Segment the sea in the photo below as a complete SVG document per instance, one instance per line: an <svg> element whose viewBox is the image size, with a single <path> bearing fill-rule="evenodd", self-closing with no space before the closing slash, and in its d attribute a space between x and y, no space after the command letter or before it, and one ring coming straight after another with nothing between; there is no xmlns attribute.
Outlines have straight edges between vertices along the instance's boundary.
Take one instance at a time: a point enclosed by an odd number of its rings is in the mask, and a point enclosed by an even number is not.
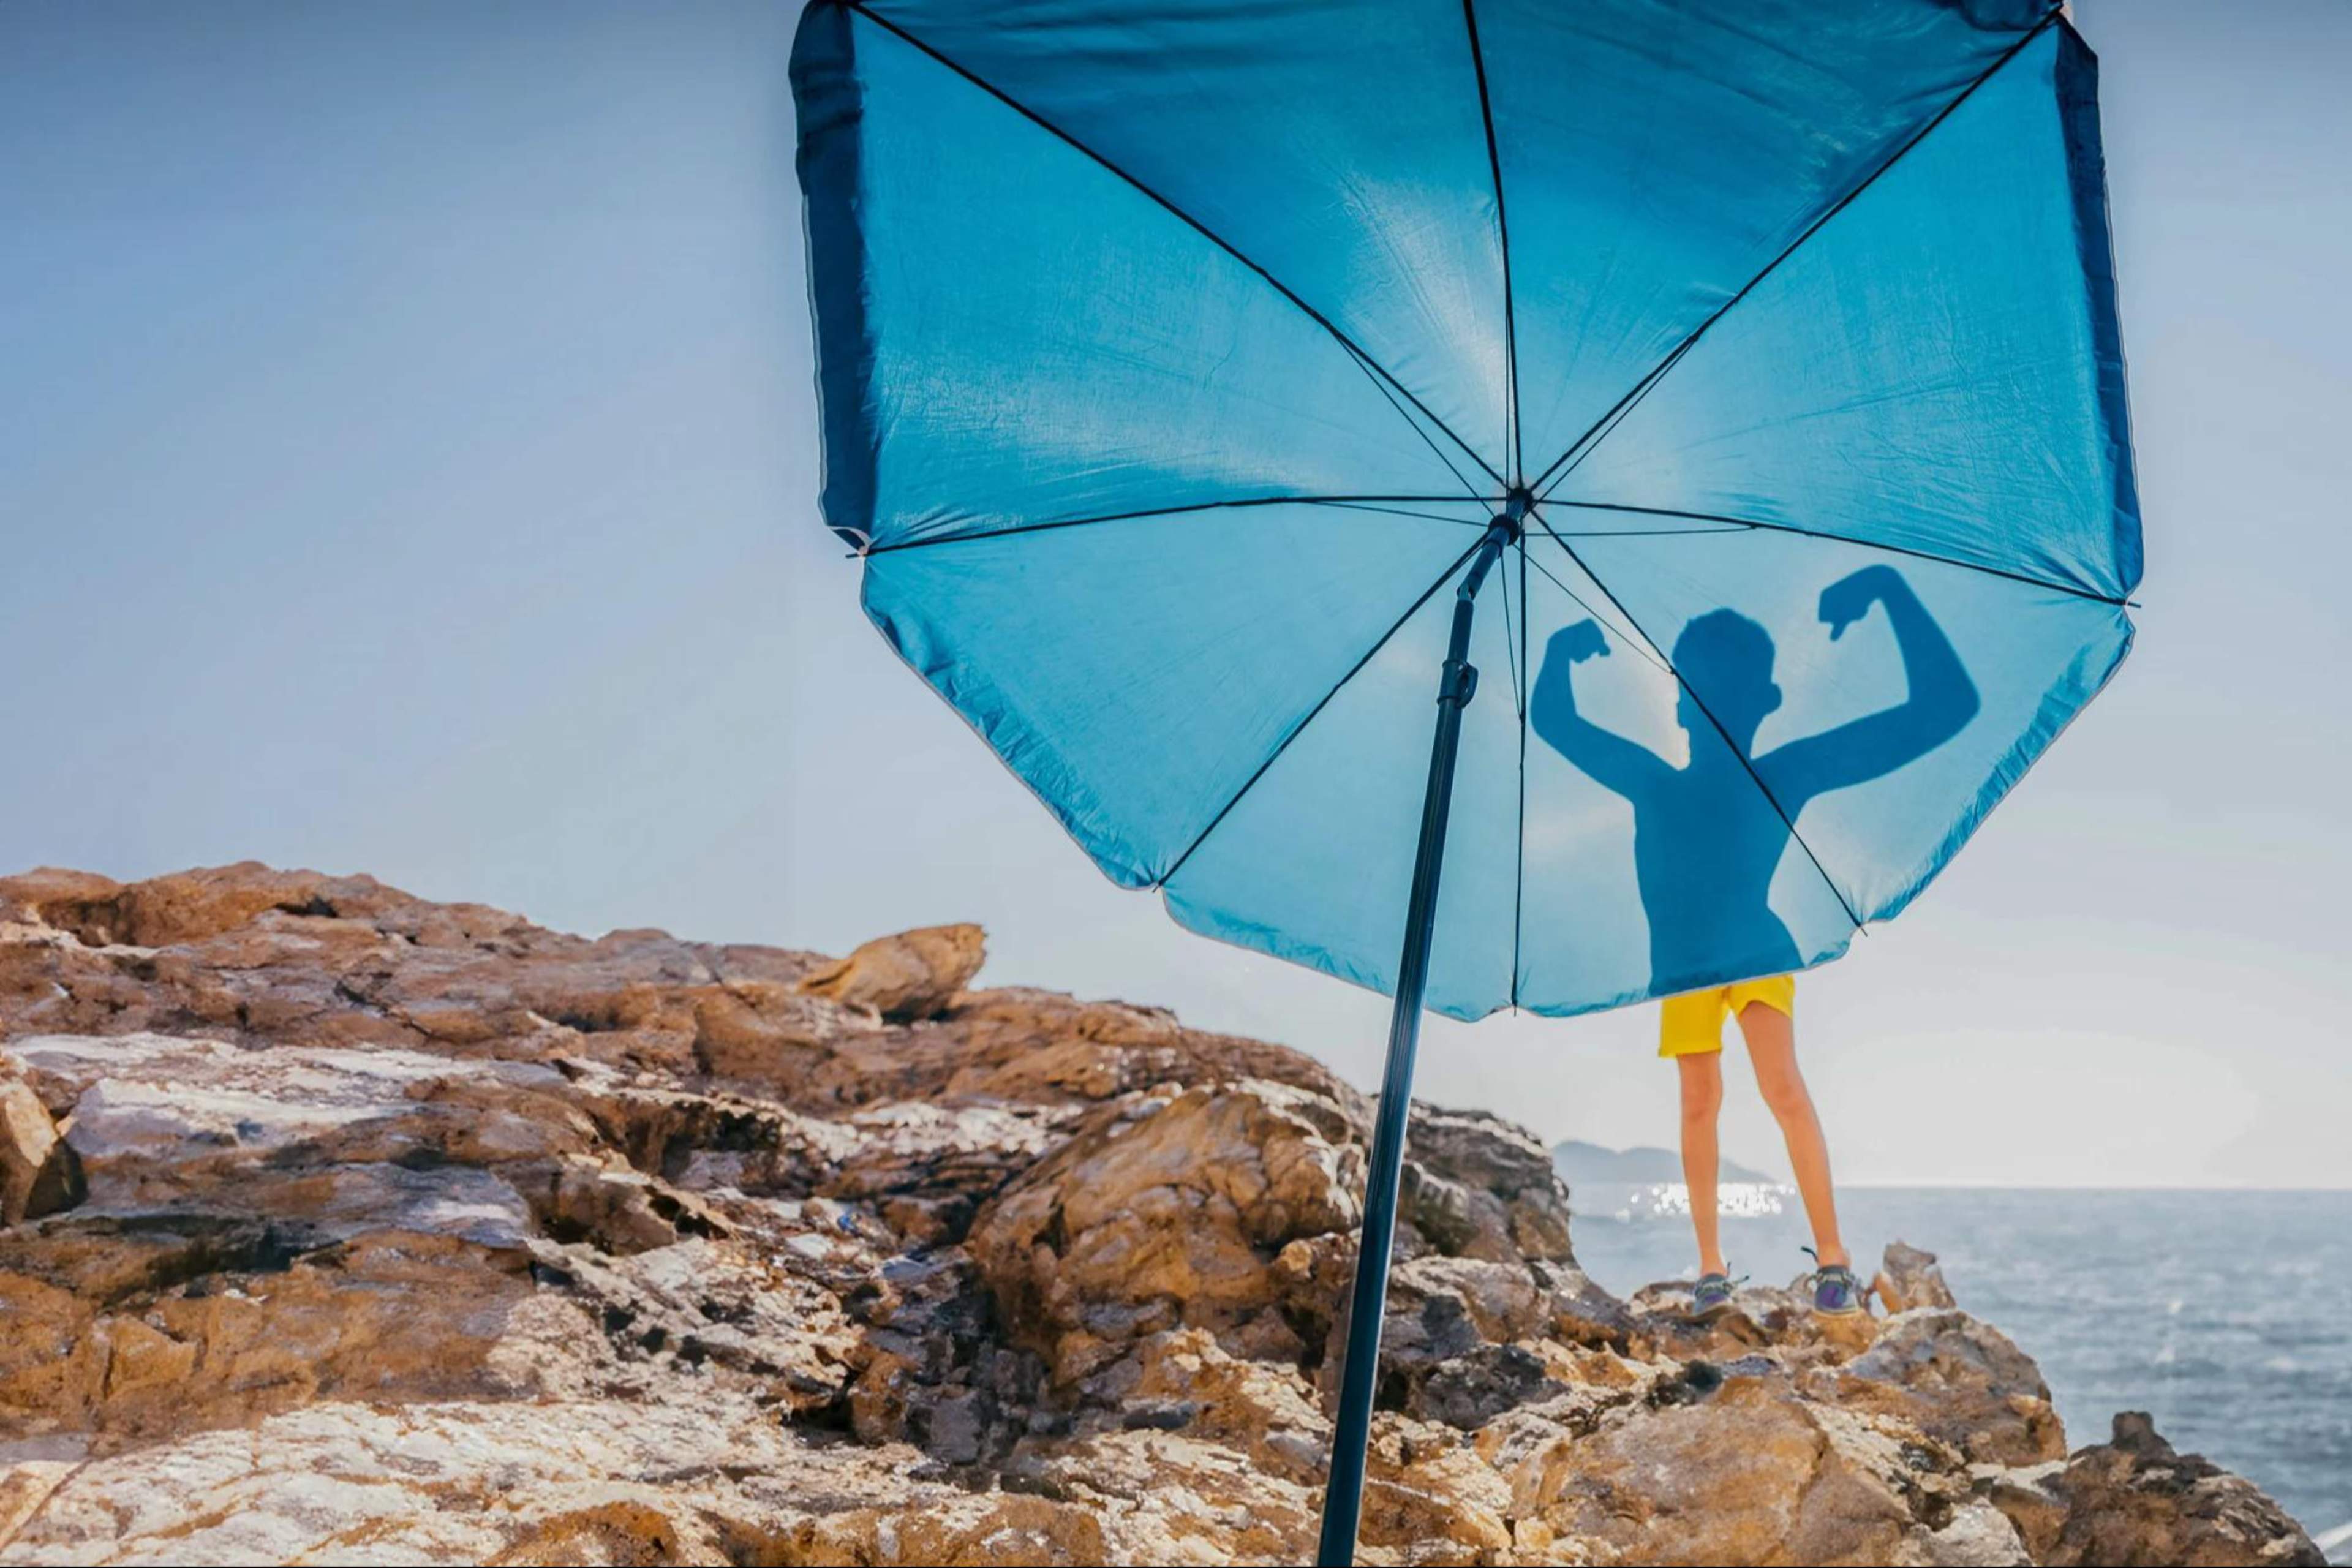
<svg viewBox="0 0 2352 1568"><path fill-rule="evenodd" d="M2313 1192L1841 1187L1840 1225L1858 1271L1867 1278L1885 1244L1898 1239L1937 1254L1960 1306L2002 1330L2039 1362L2074 1447L2106 1440L2115 1411L2145 1409L2178 1450L2199 1453L2257 1482L2303 1524L2336 1563L2352 1564L2352 1192ZM1678 1184L1609 1187L1587 1183L1573 1192L1575 1252L1589 1274L1619 1295L1695 1272L1685 1195ZM1811 1238L1794 1193L1784 1187L1734 1184L1723 1192L1725 1252L1733 1273L1784 1284L1811 1267L1799 1248Z"/></svg>

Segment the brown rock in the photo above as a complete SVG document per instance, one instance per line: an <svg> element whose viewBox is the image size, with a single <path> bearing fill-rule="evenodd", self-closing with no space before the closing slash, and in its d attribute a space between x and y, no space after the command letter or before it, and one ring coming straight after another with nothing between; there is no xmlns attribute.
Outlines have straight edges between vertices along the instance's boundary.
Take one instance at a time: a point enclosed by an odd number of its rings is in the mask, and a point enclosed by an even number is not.
<svg viewBox="0 0 2352 1568"><path fill-rule="evenodd" d="M2033 1563L2045 1562L2064 1526L2069 1502L2061 1483L2065 1467L2063 1459L2021 1467L1977 1466L1971 1468L1980 1498L2009 1519Z"/></svg>
<svg viewBox="0 0 2352 1568"><path fill-rule="evenodd" d="M0 1054L0 1224L10 1225L69 1207L85 1196L86 1187L79 1159L73 1148L59 1135L47 1107L11 1061Z"/></svg>
<svg viewBox="0 0 2352 1568"><path fill-rule="evenodd" d="M2095 1564L2129 1568L2171 1563L2189 1568L2255 1563L2324 1568L2326 1559L2301 1528L2251 1482L2224 1471L2200 1456L2179 1454L2158 1434L2146 1413L2127 1412L2115 1415L2111 1443L2078 1450L2050 1483L2066 1505L2055 1538L2041 1542L2038 1561L2062 1568Z"/></svg>
<svg viewBox="0 0 2352 1568"><path fill-rule="evenodd" d="M593 942L551 931L483 906L429 904L362 877L341 879L246 866L192 872L129 886L58 871L0 879L0 1027L12 1034L205 1033L232 1042L415 1046L471 1056L540 1058L556 1055L688 1071L706 1033L722 1051L761 1034L790 1043L812 998L783 999L824 959L781 950L686 944L657 931L619 931Z"/></svg>
<svg viewBox="0 0 2352 1568"><path fill-rule="evenodd" d="M1760 1378L1733 1378L1704 1402L1673 1405L1605 1427L1589 1442L1543 1456L1550 1462L1522 1480L1521 1504L1539 1513L1558 1533L1598 1542L1612 1552L1645 1561L1738 1564L1787 1560L1819 1563L1890 1561L1911 1520L1910 1510L1875 1462L1855 1463L1837 1451L1812 1411L1785 1389Z"/></svg>
<svg viewBox="0 0 2352 1568"><path fill-rule="evenodd" d="M952 1051L923 1064L926 1079L898 1096L910 1099L926 1092L1046 1102L1055 1099L1096 1102L1163 1085L1183 1088L1257 1079L1297 1087L1343 1107L1352 1125L1369 1125L1368 1102L1319 1061L1282 1046L1185 1028L1169 1010L1115 1002L1082 1002L1059 993L1009 986L971 993L960 1000L933 1038L952 1045Z"/></svg>
<svg viewBox="0 0 2352 1568"><path fill-rule="evenodd" d="M372 880L240 866L127 884L61 871L0 879L0 1561L1210 1562L1305 1561L1315 1542L1339 1311L1355 1262L1368 1102L1325 1067L1283 1047L1189 1029L1165 1010L1019 988L967 992L981 945L972 927L890 938L845 960L625 930L589 941L479 906L429 904ZM1891 1248L1881 1293L1913 1309L1832 1332L1785 1290L1748 1289L1723 1323L1689 1327L1674 1288L1618 1302L1574 1266L1566 1195L1535 1142L1495 1118L1416 1107L1364 1518L1367 1563L1735 1562L2308 1561L2308 1542L2253 1489L2135 1428L2070 1460L2031 1359L1951 1306L1927 1255Z"/></svg>
<svg viewBox="0 0 2352 1568"><path fill-rule="evenodd" d="M1987 1502L1973 1500L1958 1505L1947 1523L1912 1540L1914 1561L1936 1568L2032 1568L2033 1563L2017 1529L2000 1510Z"/></svg>
<svg viewBox="0 0 2352 1568"><path fill-rule="evenodd" d="M813 973L800 983L803 992L850 1006L868 1008L887 1018L903 1020L935 1016L969 984L984 962L984 931L975 924L958 924L919 929L868 942L835 964Z"/></svg>
<svg viewBox="0 0 2352 1568"><path fill-rule="evenodd" d="M68 1563L118 1556L180 1562L254 1563L351 1558L408 1563L723 1561L747 1545L787 1541L832 1517L938 1512L941 1523L987 1517L949 1487L911 1485L898 1476L912 1452L812 1447L746 1401L721 1395L672 1406L623 1399L509 1403L320 1404L265 1418L251 1430L195 1435L165 1447L99 1458L73 1469L5 1548L12 1563ZM811 1509L759 1481L762 1475L794 1475ZM867 1561L925 1561L912 1554Z"/></svg>
<svg viewBox="0 0 2352 1568"><path fill-rule="evenodd" d="M175 1235L107 1220L59 1222L0 1243L0 1411L19 1434L82 1433L105 1449L244 1421L326 1397L415 1398L477 1391L513 1310L532 1293L520 1256L503 1258L454 1237L383 1233L288 1259L280 1250L301 1242L265 1227L190 1219Z"/></svg>
<svg viewBox="0 0 2352 1568"><path fill-rule="evenodd" d="M2001 1333L1960 1311L1921 1309L1887 1320L1871 1348L1847 1363L1835 1381L1836 1398L1857 1408L1899 1415L1976 1461L2024 1466L2064 1453L2063 1434L2037 1365Z"/></svg>
<svg viewBox="0 0 2352 1568"><path fill-rule="evenodd" d="M1370 1550L1390 1549L1408 1561L1424 1563L1476 1563L1495 1561L1512 1548L1514 1538L1507 1518L1511 1502L1511 1489L1454 1432L1388 1416L1376 1426L1369 1453L1359 1540Z"/></svg>
<svg viewBox="0 0 2352 1568"><path fill-rule="evenodd" d="M1601 1288L1578 1267L1537 1261L1530 1264L1530 1274L1545 1292L1550 1335L1569 1344L1589 1347L1609 1346L1623 1351L1638 1328L1637 1320L1627 1305Z"/></svg>
<svg viewBox="0 0 2352 1568"><path fill-rule="evenodd" d="M1950 1309L1958 1305L1944 1278L1935 1254L1914 1248L1898 1240L1885 1248L1881 1268L1873 1282L1873 1289L1889 1316L1919 1308Z"/></svg>
<svg viewBox="0 0 2352 1568"><path fill-rule="evenodd" d="M1192 1328L1151 1336L1137 1344L1132 1378L1124 1384L1122 1423L1178 1431L1233 1447L1255 1465L1302 1485L1319 1485L1328 1449L1331 1425L1309 1389L1292 1369L1229 1354L1212 1334Z"/></svg>
<svg viewBox="0 0 2352 1568"><path fill-rule="evenodd" d="M1230 1089L1197 1088L1169 1100L1143 1099L1086 1131L1016 1181L979 1215L971 1230L971 1247L1007 1321L1019 1325L1066 1379L1081 1375L1122 1342L1180 1325L1230 1331L1278 1307L1284 1290L1270 1266L1290 1242L1351 1227L1359 1214L1346 1179L1356 1169L1339 1108L1304 1091L1268 1082L1244 1082Z"/></svg>
<svg viewBox="0 0 2352 1568"><path fill-rule="evenodd" d="M1423 1256L1393 1268L1382 1339L1383 1386L1388 1399L1420 1419L1473 1431L1514 1406L1549 1399L1567 1392L1538 1344L1553 1331L1552 1296L1525 1261L1514 1266L1471 1258ZM1336 1375L1336 1357L1326 1369Z"/></svg>
<svg viewBox="0 0 2352 1568"><path fill-rule="evenodd" d="M1572 1263L1569 1237L1569 1195L1548 1151L1529 1134L1489 1114L1415 1106L1410 1124L1402 1204L1405 1215L1429 1243L1445 1254L1513 1262L1525 1258Z"/></svg>

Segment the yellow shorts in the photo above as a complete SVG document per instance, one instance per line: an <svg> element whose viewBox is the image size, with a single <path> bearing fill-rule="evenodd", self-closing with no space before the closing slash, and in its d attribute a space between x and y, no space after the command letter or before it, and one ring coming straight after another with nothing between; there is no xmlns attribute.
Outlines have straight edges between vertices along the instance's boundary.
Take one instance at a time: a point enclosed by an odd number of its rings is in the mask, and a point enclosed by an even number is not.
<svg viewBox="0 0 2352 1568"><path fill-rule="evenodd" d="M1669 1058L1720 1052L1724 1022L1752 1003L1759 1003L1793 1020L1794 976L1784 974L1676 994L1663 999L1659 1057Z"/></svg>

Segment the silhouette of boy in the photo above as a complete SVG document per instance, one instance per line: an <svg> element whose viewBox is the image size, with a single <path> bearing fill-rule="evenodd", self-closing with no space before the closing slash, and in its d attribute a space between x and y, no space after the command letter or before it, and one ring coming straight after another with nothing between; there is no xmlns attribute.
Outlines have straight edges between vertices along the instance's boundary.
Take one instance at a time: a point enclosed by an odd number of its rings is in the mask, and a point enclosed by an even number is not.
<svg viewBox="0 0 2352 1568"><path fill-rule="evenodd" d="M1676 1059L1681 1077L1683 1161L1702 1263L1693 1310L1706 1318L1729 1308L1732 1289L1719 1248L1716 1199L1722 1021L1738 1017L1763 1096L1780 1125L1815 1238L1815 1310L1836 1316L1860 1310L1859 1290L1839 1237L1825 1141L1794 1055L1792 976L1803 955L1768 902L1771 879L1804 806L1818 795L1881 777L1950 741L1978 712L1979 695L1945 635L1898 571L1883 564L1862 568L1824 589L1818 608L1833 641L1877 605L1885 607L1909 688L1903 703L1754 756L1755 734L1783 697L1773 679L1774 644L1762 626L1726 608L1692 618L1675 641L1672 662L1683 683L1676 715L1690 738L1688 763L1679 767L1583 718L1574 701L1573 666L1611 652L1599 626L1585 619L1552 636L1528 704L1531 728L1578 768L1632 804L1635 820L1635 872L1650 930L1653 989L1672 993L1663 1006L1661 1056ZM1726 969L1767 978L1691 990Z"/></svg>

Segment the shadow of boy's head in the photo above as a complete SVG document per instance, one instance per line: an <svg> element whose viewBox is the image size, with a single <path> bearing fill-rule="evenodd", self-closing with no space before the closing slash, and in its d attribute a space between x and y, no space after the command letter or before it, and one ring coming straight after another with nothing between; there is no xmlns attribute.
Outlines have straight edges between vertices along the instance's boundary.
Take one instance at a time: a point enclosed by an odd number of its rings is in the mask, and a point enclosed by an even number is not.
<svg viewBox="0 0 2352 1568"><path fill-rule="evenodd" d="M1772 678L1776 647L1763 626L1728 609L1719 609L1691 619L1676 639L1671 657L1685 685L1678 704L1678 717L1685 730L1696 736L1714 728L1692 699L1695 691L1738 750L1747 752L1762 721L1780 706L1783 695Z"/></svg>

